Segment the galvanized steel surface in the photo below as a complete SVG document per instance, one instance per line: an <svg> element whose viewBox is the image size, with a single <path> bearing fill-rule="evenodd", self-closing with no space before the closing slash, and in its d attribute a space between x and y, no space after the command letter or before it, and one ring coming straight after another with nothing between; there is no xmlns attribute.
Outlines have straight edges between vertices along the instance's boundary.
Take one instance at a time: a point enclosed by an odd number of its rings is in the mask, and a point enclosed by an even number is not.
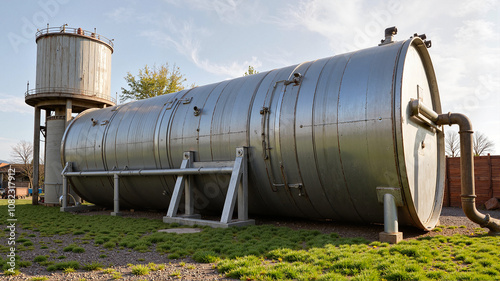
<svg viewBox="0 0 500 281"><path fill-rule="evenodd" d="M428 51L420 37L402 41L209 85L158 97L103 109L86 111L78 116L67 129L62 144L62 162L73 162L73 171L160 169L179 168L184 151L194 151L195 161L232 161L236 147L249 146L249 212L255 214L328 219L361 222L383 222L383 205L378 202L376 188L380 186L401 187L405 206L398 208L400 223L425 228L433 228L441 210L444 182L444 147L442 134L413 118L408 105L411 98L420 99L437 112L441 112L438 90ZM175 183L174 176L120 177L120 206L166 209ZM222 209L229 177L221 175L196 176L196 208L204 212ZM113 179L109 177L72 177L71 182L82 198L97 204L111 206L113 202Z"/></svg>
<svg viewBox="0 0 500 281"><path fill-rule="evenodd" d="M44 32L37 35L37 72L35 89L26 94L31 95L45 93L69 93L79 95L93 96L106 99L111 101L110 92L111 62L112 47L109 44L95 38L74 33L56 32Z"/></svg>
<svg viewBox="0 0 500 281"><path fill-rule="evenodd" d="M59 204L59 198L62 194L62 180L60 175L62 168L60 161L61 153L60 148L61 140L65 130L65 120L64 116L59 116L57 117L53 116L48 119L46 124L47 132L45 147L45 177L44 181L45 187L45 195L44 202L51 204Z"/></svg>

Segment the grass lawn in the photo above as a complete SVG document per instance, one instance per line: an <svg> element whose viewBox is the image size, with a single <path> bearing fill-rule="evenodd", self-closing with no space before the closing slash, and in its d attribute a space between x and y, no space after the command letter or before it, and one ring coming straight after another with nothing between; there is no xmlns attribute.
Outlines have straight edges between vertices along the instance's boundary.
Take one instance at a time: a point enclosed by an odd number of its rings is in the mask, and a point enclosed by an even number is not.
<svg viewBox="0 0 500 281"><path fill-rule="evenodd" d="M362 238L343 238L335 234L323 234L316 230L293 230L289 228L269 225L250 226L241 228L215 229L207 227L200 233L182 234L156 232L160 229L180 227L176 224L166 224L157 219L113 217L106 215L85 216L60 212L58 207L31 206L31 200L17 200L15 212L18 229L28 229L35 232L40 236L50 237L56 235L64 235L75 236L75 243L64 248L64 251L75 252L84 250L81 245L90 243L106 249L128 249L141 252L159 251L170 259L189 257L200 263L214 263L218 271L231 278L247 280L282 280L286 279L311 280L500 280L500 237L490 237L481 232L471 235L437 236L405 241L395 245L377 242L370 242ZM18 257L17 267L27 267L36 262L41 263L46 262L43 255L31 260L23 260L23 251L29 251L41 246L32 244L30 235L17 234L16 248ZM0 231L0 250L2 254L0 261L3 270L7 270L6 258L10 247L7 243L10 230L5 228L8 218L7 200L0 200L0 223L5 231ZM63 261L59 264L47 263L47 268L51 270L72 270L69 268L86 268L90 270L101 270L99 264L82 265L75 262ZM148 272L149 268L137 267L133 269L141 274Z"/></svg>

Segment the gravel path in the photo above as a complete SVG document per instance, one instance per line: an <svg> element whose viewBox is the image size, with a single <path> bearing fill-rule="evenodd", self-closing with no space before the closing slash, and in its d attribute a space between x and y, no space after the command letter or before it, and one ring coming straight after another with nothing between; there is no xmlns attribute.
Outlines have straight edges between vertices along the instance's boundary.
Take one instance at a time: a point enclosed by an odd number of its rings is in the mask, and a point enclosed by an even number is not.
<svg viewBox="0 0 500 281"><path fill-rule="evenodd" d="M34 257L41 255L49 255L54 258L64 255L63 261L77 260L82 265L98 261L121 273L123 280L232 280L223 277L213 268L213 264L199 264L190 259L169 260L165 255L160 254L154 250L146 253L142 253L134 251L114 249L109 250L89 244L80 243L74 239L84 235L56 235L52 237L28 237L35 245L35 250L19 252L23 260L33 261ZM377 240L379 232L383 231L383 225L356 225L345 223L337 223L325 221L314 221L283 219L278 219L256 218L257 224L270 224L288 227L294 229L311 229L318 230L324 233L337 233L342 237L362 237L371 241ZM477 233L479 226L467 219L460 208L447 207L442 210L439 227L442 231L438 232L434 231L426 232L409 227L399 227L404 234L404 239L413 239L426 236L464 234ZM46 266L41 266L37 263L33 263L33 265L22 269L20 275L7 277L0 274L0 280L30 280L36 276L45 276L52 280L114 280L112 274L95 271L90 272L82 270L68 274L59 272L54 273L46 271ZM158 271L152 271L148 276L136 276L131 273L131 268L126 264L147 264L151 262L157 264L165 264L165 269ZM143 217L161 219L164 213L138 211L134 212L124 211L124 217ZM84 253L63 252L63 248L75 242L86 249ZM492 217L500 219L500 210L494 211L480 210L484 213L489 213ZM94 212L80 213L80 215L91 215L104 214L109 215L109 211L96 211ZM43 241L48 245L50 249L40 249L39 244ZM18 229L20 233L24 232L37 235L39 233L28 230ZM58 251L50 254L49 250ZM103 258L99 256L107 255Z"/></svg>

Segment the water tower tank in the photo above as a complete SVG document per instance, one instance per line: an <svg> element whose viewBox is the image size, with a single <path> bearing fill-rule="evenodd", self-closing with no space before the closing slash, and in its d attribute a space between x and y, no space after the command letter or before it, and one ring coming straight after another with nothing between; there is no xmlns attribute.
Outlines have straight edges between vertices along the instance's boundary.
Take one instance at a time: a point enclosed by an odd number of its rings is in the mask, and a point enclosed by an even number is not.
<svg viewBox="0 0 500 281"><path fill-rule="evenodd" d="M85 171L158 169L179 168L185 151L194 151L195 161L233 161L235 147L248 147L249 186L248 195L249 212L257 214L364 222L383 222L383 206L378 199L377 187L399 187L403 204L398 210L401 223L425 229L434 227L441 211L444 186L444 145L442 133L413 118L409 104L412 99L419 99L440 114L441 108L436 79L426 44L420 37L410 39L278 69L114 107L87 111L79 115L66 130L62 144L62 162L72 162L74 172ZM174 176L133 176L120 178L120 206L167 209L175 182ZM202 212L222 210L229 178L222 176L196 176L196 207ZM113 206L113 179L105 176L91 177L71 177L71 181L79 195L91 202L106 206Z"/></svg>
<svg viewBox="0 0 500 281"><path fill-rule="evenodd" d="M65 26L39 30L36 35L37 53L36 83L34 88L25 93L25 102L35 108L35 137L34 144L35 155L39 149L39 137L40 127L45 129L46 140L45 145L45 203L58 204L61 193L61 184L60 143L65 128L71 120L73 113L79 113L90 108L102 108L115 105L115 101L110 95L111 57L113 50L113 44L111 40L95 32L87 31L80 28L71 28ZM46 126L40 126L40 112L43 108L46 112Z"/></svg>

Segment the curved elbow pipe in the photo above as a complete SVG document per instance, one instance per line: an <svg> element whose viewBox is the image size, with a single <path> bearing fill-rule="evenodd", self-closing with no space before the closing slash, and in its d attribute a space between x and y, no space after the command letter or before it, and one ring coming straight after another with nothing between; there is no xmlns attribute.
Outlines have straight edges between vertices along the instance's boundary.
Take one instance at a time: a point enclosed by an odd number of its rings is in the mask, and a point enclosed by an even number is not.
<svg viewBox="0 0 500 281"><path fill-rule="evenodd" d="M482 227L486 227L490 230L489 234L497 236L500 235L500 220L493 218L491 218L489 214L482 214L476 209L475 198L477 197L475 194L474 169L473 138L473 132L471 123L468 117L462 114L455 113L439 114L435 121L437 125L455 124L459 125L460 143L460 149L461 153L460 157L461 177L461 194L462 208L466 216L472 221L478 224Z"/></svg>

